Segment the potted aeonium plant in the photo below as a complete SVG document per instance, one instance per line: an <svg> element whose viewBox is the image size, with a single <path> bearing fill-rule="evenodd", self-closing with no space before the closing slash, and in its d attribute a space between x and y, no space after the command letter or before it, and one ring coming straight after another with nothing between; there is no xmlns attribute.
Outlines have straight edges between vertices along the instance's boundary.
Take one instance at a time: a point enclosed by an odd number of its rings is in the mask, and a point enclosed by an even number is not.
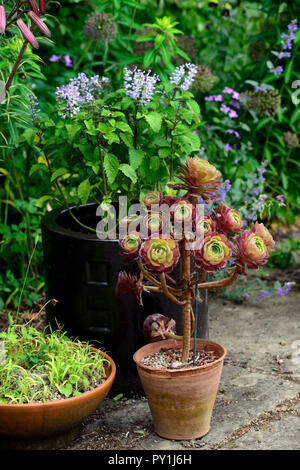
<svg viewBox="0 0 300 470"><path fill-rule="evenodd" d="M213 407L226 351L221 345L207 340L191 338L194 322L192 301L202 289L216 289L229 286L248 268L255 269L265 263L274 246L273 238L264 224L256 223L246 229L237 211L218 201L217 196L221 173L206 160L195 157L188 159L179 170L177 183L170 185L173 189L183 191L183 197L172 197L153 191L144 197L145 214L142 219L126 220L128 231L120 242L123 254L136 261L140 271L139 276L130 276L125 273L120 273L116 291L118 296L130 291L134 292L140 301L143 290L154 293L162 293L182 308L183 337L175 335L175 321L159 314L149 316L144 322L144 331L151 340L160 337L163 341L153 342L138 350L134 357L153 417L155 430L160 436L172 439L189 439L201 437L208 432ZM181 278L178 283L169 275L180 260L181 262ZM208 275L214 275L223 269L227 272L222 279L209 280Z"/></svg>
<svg viewBox="0 0 300 470"><path fill-rule="evenodd" d="M138 200L152 188L159 190L173 179L173 173L182 157L193 156L200 148L200 138L195 132L200 125L200 110L189 89L196 71L193 63L177 68L165 83L155 74L134 68L124 70L124 82L117 90L113 90L109 80L100 76L89 77L82 73L56 89L56 102L47 113L37 112L37 105L33 106L34 129L27 133L28 141L39 160L31 169L31 178L40 178L47 173L50 178L50 184L55 188L55 198L52 191L42 197L43 204L48 197L51 204L61 203L63 207L58 207L47 213L42 221L47 297L61 300L55 309L50 303L47 307L47 315L54 327L57 321L63 324L68 331L85 339L97 339L109 349L121 369L128 375L128 364L133 352L141 345L136 328L135 313L115 299L114 290L119 272L122 268L118 247L118 237L110 230L103 234L98 230L98 222L105 217L116 226L111 212L108 208L114 205L118 214L118 196L127 197L128 202L134 199ZM124 334L123 323L126 317L131 319L127 324L127 329L120 345L120 330ZM145 308L151 313L156 311L144 298ZM139 384L135 366L133 373ZM128 376L123 380L129 384Z"/></svg>

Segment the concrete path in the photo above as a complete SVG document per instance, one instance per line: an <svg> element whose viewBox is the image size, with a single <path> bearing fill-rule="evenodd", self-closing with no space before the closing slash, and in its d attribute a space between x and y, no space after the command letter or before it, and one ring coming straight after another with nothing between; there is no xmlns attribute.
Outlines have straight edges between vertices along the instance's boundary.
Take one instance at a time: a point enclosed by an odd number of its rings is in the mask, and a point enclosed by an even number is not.
<svg viewBox="0 0 300 470"><path fill-rule="evenodd" d="M224 345L228 352L225 362L213 414L210 432L202 438L190 441L172 441L160 438L153 431L150 412L145 398L133 399L123 398L116 402L108 398L91 417L84 423L78 436L69 444L68 449L98 450L102 449L119 450L212 450L216 449L279 450L300 450L300 291L295 290L285 297L268 298L261 302L245 302L239 305L221 298L210 300L209 306L210 318L210 339Z"/></svg>

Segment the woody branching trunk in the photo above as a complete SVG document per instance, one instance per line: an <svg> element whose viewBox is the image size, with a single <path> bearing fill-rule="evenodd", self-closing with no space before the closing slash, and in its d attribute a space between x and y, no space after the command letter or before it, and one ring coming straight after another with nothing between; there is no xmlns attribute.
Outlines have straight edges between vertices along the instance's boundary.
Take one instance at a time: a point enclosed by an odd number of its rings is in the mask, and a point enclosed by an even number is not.
<svg viewBox="0 0 300 470"><path fill-rule="evenodd" d="M206 289L213 290L226 287L232 284L236 279L238 275L237 267L227 269L227 276L221 280L206 282L205 281L207 275L206 271L202 271L199 279L194 279L194 275L191 274L191 251L187 249L185 240L182 240L180 245L181 257L181 280L177 283L171 276L161 273L159 279L145 269L141 262L138 259L138 263L142 277L152 284L145 286L145 289L152 292L163 293L177 305L182 306L183 332L183 337L182 362L188 362L190 346L190 339L195 327L194 322L194 317L192 307L192 302L195 295L195 286L198 285L198 290L202 290ZM178 337L170 333L166 336L178 339ZM185 287L180 288L182 285Z"/></svg>

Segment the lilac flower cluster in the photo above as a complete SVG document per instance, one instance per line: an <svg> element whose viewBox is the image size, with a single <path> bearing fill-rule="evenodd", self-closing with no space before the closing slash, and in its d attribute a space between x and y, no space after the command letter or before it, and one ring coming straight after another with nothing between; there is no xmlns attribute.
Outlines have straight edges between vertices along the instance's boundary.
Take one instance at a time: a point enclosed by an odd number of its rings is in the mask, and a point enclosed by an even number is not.
<svg viewBox="0 0 300 470"><path fill-rule="evenodd" d="M270 290L262 289L259 296L256 297L256 301L258 302L268 297L273 294L277 297L284 296L288 294L292 288L296 283L294 282L287 282L282 286L276 287L275 290L273 289ZM280 283L275 283L275 287L277 285Z"/></svg>
<svg viewBox="0 0 300 470"><path fill-rule="evenodd" d="M257 213L261 213L268 195L262 194L264 182L265 182L265 178L263 175L266 171L266 167L269 161L265 160L258 168L258 173L257 177L253 179L254 186L250 192L250 199L246 198L245 201L246 204L251 204L250 212L246 213L244 217L249 221L255 222L257 219Z"/></svg>
<svg viewBox="0 0 300 470"><path fill-rule="evenodd" d="M228 193L231 188L231 184L229 180L225 180L224 183L223 181L219 187L218 192L217 202L220 203L224 203L225 201L226 194Z"/></svg>
<svg viewBox="0 0 300 470"><path fill-rule="evenodd" d="M220 109L222 111L227 114L228 114L228 115L232 120L232 118L236 118L238 117L238 113L236 111L224 104Z"/></svg>
<svg viewBox="0 0 300 470"><path fill-rule="evenodd" d="M187 63L180 66L176 67L170 78L170 83L177 85L182 89L186 91L188 90L192 83L197 73L197 66L191 63Z"/></svg>
<svg viewBox="0 0 300 470"><path fill-rule="evenodd" d="M294 282L286 282L283 287L278 287L275 292L275 295L278 296L284 296L288 294L288 293L296 283Z"/></svg>
<svg viewBox="0 0 300 470"><path fill-rule="evenodd" d="M291 56L291 52L289 52L292 48L292 44L295 39L295 34L298 28L297 19L295 19L291 21L291 22L288 26L288 34L284 33L281 34L282 42L282 50L281 52L273 51L272 52L276 55L279 60L286 58L290 58ZM281 65L278 65L277 67L271 68L269 72L275 74L273 75L278 76L283 73L284 69Z"/></svg>
<svg viewBox="0 0 300 470"><path fill-rule="evenodd" d="M276 67L270 70L270 73L272 73L276 76L277 76L281 75L283 71L283 67L279 65L279 66Z"/></svg>
<svg viewBox="0 0 300 470"><path fill-rule="evenodd" d="M30 116L30 119L32 123L36 122L38 119L38 113L40 112L39 103L34 95L30 94L27 94L27 96L29 103L28 108L29 110L30 111L25 114L28 116Z"/></svg>
<svg viewBox="0 0 300 470"><path fill-rule="evenodd" d="M265 289L261 290L261 292L260 296L257 296L255 300L258 302L267 297L269 297L269 291L267 290L263 290Z"/></svg>
<svg viewBox="0 0 300 470"><path fill-rule="evenodd" d="M225 104L223 104L220 108L220 110L228 115L230 119L238 118L238 114L236 110L232 109L232 107L239 109L240 107L239 103L240 96L238 92L232 89L227 86L225 86L221 94L216 95L212 95L205 97L205 101L209 101L222 102L223 98L222 94L226 94L231 95L232 100L230 102L231 107Z"/></svg>
<svg viewBox="0 0 300 470"><path fill-rule="evenodd" d="M205 100L206 101L210 101L221 102L222 100L223 99L221 94L217 94L219 95L211 95L204 98Z"/></svg>
<svg viewBox="0 0 300 470"><path fill-rule="evenodd" d="M70 56L70 55L66 54L68 55L64 55L63 60L64 63L66 67L71 68L73 67L72 60ZM50 62L56 62L60 61L61 57L60 55L53 54L49 59Z"/></svg>
<svg viewBox="0 0 300 470"><path fill-rule="evenodd" d="M151 71L146 72L139 69L135 67L133 71L125 67L124 70L124 87L126 95L138 101L140 105L144 105L150 101L154 93L155 89L155 85L158 80L159 82L159 77L155 74L152 76L150 75Z"/></svg>
<svg viewBox="0 0 300 470"><path fill-rule="evenodd" d="M290 51L292 48L292 42L293 42L295 38L295 34L298 28L297 21L297 19L295 19L291 21L291 22L288 26L288 34L284 33L281 34L281 38L285 39L282 45L283 50L289 49Z"/></svg>
<svg viewBox="0 0 300 470"><path fill-rule="evenodd" d="M224 87L226 88L224 88L222 93L227 94L233 95L232 96L232 98L238 101L239 101L239 93L232 89L227 86Z"/></svg>
<svg viewBox="0 0 300 470"><path fill-rule="evenodd" d="M64 120L67 117L73 117L84 107L92 104L102 92L103 86L109 80L105 77L99 78L99 75L94 76L89 79L84 73L80 73L76 78L70 80L69 84L61 87L57 87L56 92L56 97L59 105L60 115Z"/></svg>

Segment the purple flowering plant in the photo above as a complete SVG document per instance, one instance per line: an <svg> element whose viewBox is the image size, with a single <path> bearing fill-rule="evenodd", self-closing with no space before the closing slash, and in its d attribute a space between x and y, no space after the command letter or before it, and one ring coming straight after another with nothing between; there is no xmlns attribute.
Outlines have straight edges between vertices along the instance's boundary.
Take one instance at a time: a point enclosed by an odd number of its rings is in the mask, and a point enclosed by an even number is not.
<svg viewBox="0 0 300 470"><path fill-rule="evenodd" d="M44 156L49 173L51 183L55 185L65 204L76 203L86 204L89 199L99 202L111 202L119 195L127 195L128 199L141 198L151 186L158 190L164 189L167 183L174 182L174 171L185 158L197 155L200 150L200 141L197 131L202 124L200 120L200 109L190 89L195 75L195 66L190 63L176 67L169 75L168 81L163 81L157 74L134 67L125 67L123 74L123 85L114 91L108 78L96 75L89 77L82 72L55 90L56 105L49 108L48 116L40 119L36 109L28 108L34 123L30 137L38 139L36 144L37 154ZM32 173L41 169L41 164L35 163ZM166 187L170 194L172 190Z"/></svg>

